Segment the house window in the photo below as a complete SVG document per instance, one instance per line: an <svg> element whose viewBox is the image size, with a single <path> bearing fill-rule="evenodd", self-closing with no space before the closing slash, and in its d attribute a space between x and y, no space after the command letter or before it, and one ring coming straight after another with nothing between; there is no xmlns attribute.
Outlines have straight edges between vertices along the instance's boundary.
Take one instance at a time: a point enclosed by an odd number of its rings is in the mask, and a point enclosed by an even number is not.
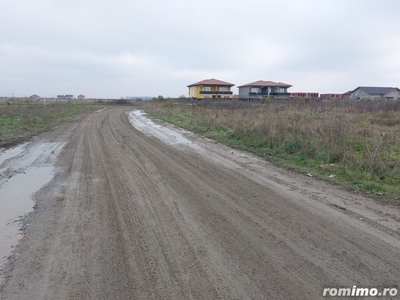
<svg viewBox="0 0 400 300"><path fill-rule="evenodd" d="M228 88L226 87L219 87L219 91L223 92L227 92L228 90Z"/></svg>
<svg viewBox="0 0 400 300"><path fill-rule="evenodd" d="M259 93L260 92L260 88L251 88L251 92L254 93Z"/></svg>
<svg viewBox="0 0 400 300"><path fill-rule="evenodd" d="M203 86L202 89L202 91L205 91L210 92L211 91L211 87L209 86Z"/></svg>

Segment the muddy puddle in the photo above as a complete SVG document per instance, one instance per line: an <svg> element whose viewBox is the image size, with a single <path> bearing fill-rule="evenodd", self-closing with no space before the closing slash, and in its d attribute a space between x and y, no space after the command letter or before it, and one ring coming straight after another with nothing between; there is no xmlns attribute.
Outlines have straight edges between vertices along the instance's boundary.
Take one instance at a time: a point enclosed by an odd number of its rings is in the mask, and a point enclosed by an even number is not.
<svg viewBox="0 0 400 300"><path fill-rule="evenodd" d="M15 157L21 154L23 151L26 145L25 143L14 148L9 149L2 152L0 152L0 165L5 161L10 158Z"/></svg>
<svg viewBox="0 0 400 300"><path fill-rule="evenodd" d="M35 204L32 199L32 195L52 179L54 168L52 167L40 167L38 168L33 168L25 172L25 174L18 174L9 179L2 187L0 191L0 264L8 256L22 236L21 228L20 224L23 217L32 210Z"/></svg>
<svg viewBox="0 0 400 300"><path fill-rule="evenodd" d="M53 164L57 156L55 152L59 152L63 148L63 143L42 143L34 145L25 144L6 150L0 150L0 268L12 253L19 240L24 237L24 231L22 227L22 220L29 212L33 211L34 203L32 196L53 178L54 174L54 169Z"/></svg>
<svg viewBox="0 0 400 300"><path fill-rule="evenodd" d="M151 119L147 118L145 113L142 111L136 110L129 113L129 119L132 125L137 129L143 132L149 136L153 136L171 145L189 145L195 147L191 141L183 136L183 135L176 130L172 130L167 127L158 125L154 123ZM190 132L179 129L183 133L190 134Z"/></svg>

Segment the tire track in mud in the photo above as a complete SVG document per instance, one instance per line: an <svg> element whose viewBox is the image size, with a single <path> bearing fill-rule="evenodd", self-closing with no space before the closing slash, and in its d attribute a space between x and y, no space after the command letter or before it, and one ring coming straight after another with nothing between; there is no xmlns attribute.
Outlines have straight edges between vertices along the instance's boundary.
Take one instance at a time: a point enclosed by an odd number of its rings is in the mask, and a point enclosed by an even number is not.
<svg viewBox="0 0 400 300"><path fill-rule="evenodd" d="M283 184L281 190L268 187L268 180L260 175L225 166L188 147L168 145L153 137L148 137L130 124L124 107L105 110L60 126L57 136L42 137L67 142L58 164L59 172L50 185L38 193L38 209L32 222L29 236L21 246L21 253L5 291L6 299L320 299L325 286L394 286L400 277L400 243L398 234L388 228L384 231L372 224L368 227L341 212L311 199L304 204L305 195L292 191L289 198ZM294 180L288 176L286 182Z"/></svg>

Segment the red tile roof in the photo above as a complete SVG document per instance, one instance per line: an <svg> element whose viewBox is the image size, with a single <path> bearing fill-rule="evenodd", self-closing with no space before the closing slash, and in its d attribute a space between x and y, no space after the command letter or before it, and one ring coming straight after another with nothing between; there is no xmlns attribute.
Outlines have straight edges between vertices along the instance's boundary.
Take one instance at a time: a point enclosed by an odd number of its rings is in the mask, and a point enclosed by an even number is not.
<svg viewBox="0 0 400 300"><path fill-rule="evenodd" d="M207 79L194 83L190 85L187 86L189 87L193 86L206 85L210 85L227 86L234 86L234 84L227 82L219 80L213 78L211 79Z"/></svg>
<svg viewBox="0 0 400 300"><path fill-rule="evenodd" d="M238 87L266 87L270 86L275 87L289 87L293 86L285 83L279 82L266 81L260 80L255 82L249 83Z"/></svg>

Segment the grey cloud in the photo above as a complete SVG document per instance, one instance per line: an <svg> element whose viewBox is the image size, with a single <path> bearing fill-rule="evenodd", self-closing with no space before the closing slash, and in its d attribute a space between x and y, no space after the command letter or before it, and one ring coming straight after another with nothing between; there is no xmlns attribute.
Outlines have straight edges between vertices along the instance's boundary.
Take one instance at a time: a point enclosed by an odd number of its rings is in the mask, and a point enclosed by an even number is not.
<svg viewBox="0 0 400 300"><path fill-rule="evenodd" d="M400 46L400 21L397 15L400 3L394 0L380 2L368 0L339 1L335 0L319 1L315 0L299 1L292 0L276 1L255 0L243 1L212 1L174 0L168 1L148 0L131 1L119 0L111 2L102 0L59 1L41 0L32 1L24 0L18 1L0 0L0 9L3 13L2 26L0 33L0 68L7 71L0 75L0 95L8 96L12 93L27 95L35 93L48 96L58 93L83 93L88 96L107 97L119 97L125 95L154 95L177 96L187 93L186 85L202 79L212 77L241 84L260 79L281 81L293 84L293 90L309 90L323 92L342 92L361 84L400 85L400 66L396 59Z"/></svg>

